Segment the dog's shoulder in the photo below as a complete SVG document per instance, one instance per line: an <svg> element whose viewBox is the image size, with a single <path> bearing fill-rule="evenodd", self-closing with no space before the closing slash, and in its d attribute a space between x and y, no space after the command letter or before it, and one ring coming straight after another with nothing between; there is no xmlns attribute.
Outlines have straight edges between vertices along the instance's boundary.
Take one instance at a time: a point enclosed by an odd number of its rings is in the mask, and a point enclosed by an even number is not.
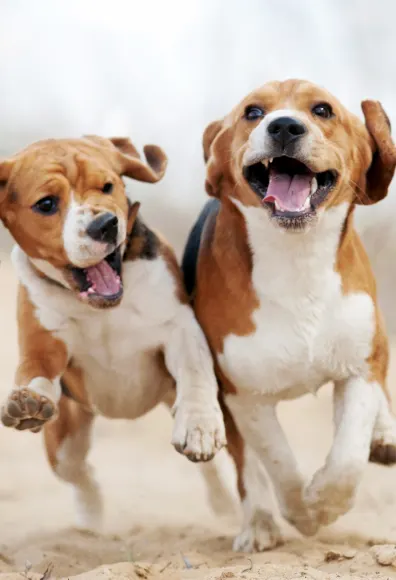
<svg viewBox="0 0 396 580"><path fill-rule="evenodd" d="M143 266L146 262L146 271L151 270L156 271L155 279L161 286L162 291L166 292L166 285L170 286L174 289L177 301L183 303L187 303L187 295L184 286L181 271L174 251L172 247L164 237L158 232L148 227L141 217L138 215L128 239L123 258L124 264L124 269L128 268L128 264L140 262ZM147 268L151 262L151 268Z"/></svg>

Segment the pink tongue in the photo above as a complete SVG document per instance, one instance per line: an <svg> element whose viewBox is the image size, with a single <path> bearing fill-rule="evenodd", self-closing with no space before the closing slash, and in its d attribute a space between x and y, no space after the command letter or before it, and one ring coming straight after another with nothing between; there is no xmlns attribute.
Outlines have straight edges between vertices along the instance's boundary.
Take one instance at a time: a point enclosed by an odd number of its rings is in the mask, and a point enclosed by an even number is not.
<svg viewBox="0 0 396 580"><path fill-rule="evenodd" d="M109 296L117 294L119 292L121 284L120 278L117 274L105 260L94 266L87 268L86 272L88 281L91 283L91 287L94 292L103 296Z"/></svg>
<svg viewBox="0 0 396 580"><path fill-rule="evenodd" d="M270 174L269 184L266 195L263 201L273 203L277 202L277 206L282 210L287 211L298 211L303 207L310 193L312 178L310 175L298 175L291 176L287 174L277 173L273 171Z"/></svg>

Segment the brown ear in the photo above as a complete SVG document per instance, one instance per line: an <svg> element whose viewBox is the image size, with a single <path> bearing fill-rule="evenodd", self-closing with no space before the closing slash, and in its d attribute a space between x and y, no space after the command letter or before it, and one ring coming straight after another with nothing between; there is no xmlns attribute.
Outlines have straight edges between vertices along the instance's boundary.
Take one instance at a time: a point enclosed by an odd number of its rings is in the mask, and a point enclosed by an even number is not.
<svg viewBox="0 0 396 580"><path fill-rule="evenodd" d="M12 169L14 165L15 161L14 159L5 159L0 161L0 205L4 201L6 194L6 189L9 178L11 174Z"/></svg>
<svg viewBox="0 0 396 580"><path fill-rule="evenodd" d="M120 175L124 175L137 180L151 183L159 181L163 176L165 172L167 164L167 157L161 148L155 145L146 145L144 148L147 164L142 161L138 152L131 142L129 138L119 137L114 137L107 139L93 135L85 135L84 138L88 139L101 147L111 148L112 151L117 150L117 162Z"/></svg>
<svg viewBox="0 0 396 580"><path fill-rule="evenodd" d="M161 148L155 145L145 145L144 152L147 162L146 164L140 160L139 154L128 138L119 138L115 137L110 140L119 152L120 174L140 181L153 183L159 181L163 176L165 172L167 164L167 157Z"/></svg>
<svg viewBox="0 0 396 580"><path fill-rule="evenodd" d="M16 160L12 159L5 159L1 160L0 158L0 187L4 187L6 185L11 173L11 171Z"/></svg>
<svg viewBox="0 0 396 580"><path fill-rule="evenodd" d="M203 142L204 160L206 164L208 160L210 155L210 149L213 142L215 138L222 128L224 122L220 121L215 121L209 124L206 128L203 135Z"/></svg>
<svg viewBox="0 0 396 580"><path fill-rule="evenodd" d="M114 137L109 139L113 144L116 148L124 154L130 156L140 159L140 154L132 143L129 138L119 137Z"/></svg>
<svg viewBox="0 0 396 580"><path fill-rule="evenodd" d="M219 197L221 184L224 173L224 165L226 162L226 156L229 155L228 136L228 129L224 127L223 120L210 123L205 130L203 136L203 141L204 159L207 165L206 170L206 176L205 187L208 194L215 197Z"/></svg>
<svg viewBox="0 0 396 580"><path fill-rule="evenodd" d="M381 105L378 101L365 100L361 104L367 128L371 136L372 162L366 174L366 183L364 199L357 199L356 202L363 205L371 205L381 200L386 196L395 171L396 163L396 148L391 137L391 129L389 119Z"/></svg>

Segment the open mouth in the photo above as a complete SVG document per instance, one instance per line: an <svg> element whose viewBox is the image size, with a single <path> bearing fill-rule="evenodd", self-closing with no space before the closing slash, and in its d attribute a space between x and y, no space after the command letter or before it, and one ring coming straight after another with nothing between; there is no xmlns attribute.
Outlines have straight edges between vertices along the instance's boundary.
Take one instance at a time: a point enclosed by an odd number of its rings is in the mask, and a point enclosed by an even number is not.
<svg viewBox="0 0 396 580"><path fill-rule="evenodd" d="M310 170L308 166L294 158L283 156L272 159L264 159L259 162L244 168L244 176L253 190L260 198L264 206L272 209L272 216L282 218L298 218L312 216L317 208L324 200L337 181L337 173L333 170L316 173Z"/></svg>
<svg viewBox="0 0 396 580"><path fill-rule="evenodd" d="M120 301L123 293L123 286L121 276L121 266L122 262L121 253L121 248L117 249L96 265L84 268L71 267L71 273L81 299L102 307L107 306L114 305Z"/></svg>

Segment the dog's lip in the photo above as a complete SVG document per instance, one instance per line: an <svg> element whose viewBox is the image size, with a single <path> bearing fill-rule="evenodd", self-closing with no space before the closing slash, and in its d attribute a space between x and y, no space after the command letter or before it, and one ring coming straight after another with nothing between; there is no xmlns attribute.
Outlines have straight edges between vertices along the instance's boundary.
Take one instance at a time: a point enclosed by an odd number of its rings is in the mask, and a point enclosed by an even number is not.
<svg viewBox="0 0 396 580"><path fill-rule="evenodd" d="M257 154L250 157L249 162L243 169L243 174L250 187L260 199L263 207L271 212L271 217L284 219L302 218L312 216L321 203L326 199L330 191L335 187L338 177L338 171L331 169L320 171L315 171L310 164L303 161L297 156L283 155L272 156ZM311 191L298 209L293 209L282 206L282 198L278 198L276 194L269 191L269 186L274 175L283 176L289 175L294 179L300 175L311 179Z"/></svg>
<svg viewBox="0 0 396 580"><path fill-rule="evenodd" d="M121 266L122 265L121 246L120 245L96 263L86 267L80 267L71 264L68 269L70 271L76 286L74 289L83 300L95 301L99 300L111 303L120 298L123 293L123 286ZM106 262L111 269L114 275L114 279L119 286L118 291L112 294L108 294L95 291L95 283L88 274L89 269L102 264L102 262Z"/></svg>
<svg viewBox="0 0 396 580"><path fill-rule="evenodd" d="M271 155L267 153L259 152L247 152L243 158L243 170L248 168L259 163L263 163L265 166L265 162L272 163L276 159L283 158L287 158L296 161L306 166L307 170L313 174L318 174L323 173L327 171L336 171L331 168L325 169L315 167L313 163L305 158L301 156L297 155L289 155L286 153ZM268 169L268 163L267 166Z"/></svg>

